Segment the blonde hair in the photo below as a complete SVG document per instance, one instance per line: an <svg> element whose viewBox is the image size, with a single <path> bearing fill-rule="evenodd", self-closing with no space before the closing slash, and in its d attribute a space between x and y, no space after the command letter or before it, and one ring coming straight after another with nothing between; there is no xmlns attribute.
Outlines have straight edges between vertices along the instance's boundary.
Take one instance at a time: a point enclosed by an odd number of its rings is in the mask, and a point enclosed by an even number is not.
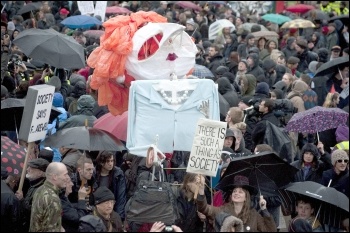
<svg viewBox="0 0 350 233"><path fill-rule="evenodd" d="M326 97L325 101L323 105L323 107L329 108L333 108L337 107L337 103L336 102L340 94L337 92L333 92L335 93L328 93Z"/></svg>

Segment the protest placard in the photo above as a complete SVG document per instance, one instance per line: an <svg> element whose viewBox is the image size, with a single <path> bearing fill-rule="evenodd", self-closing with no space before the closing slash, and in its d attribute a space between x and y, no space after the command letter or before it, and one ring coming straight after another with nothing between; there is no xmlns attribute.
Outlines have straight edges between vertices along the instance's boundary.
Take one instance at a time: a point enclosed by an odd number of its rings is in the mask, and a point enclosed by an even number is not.
<svg viewBox="0 0 350 233"><path fill-rule="evenodd" d="M81 13L81 15L94 14L94 6L93 1L77 1L78 8Z"/></svg>
<svg viewBox="0 0 350 233"><path fill-rule="evenodd" d="M94 16L98 15L102 17L101 18L102 23L104 22L105 18L106 9L107 5L107 1L97 1L95 6L94 15Z"/></svg>
<svg viewBox="0 0 350 233"><path fill-rule="evenodd" d="M195 134L193 142L190 156L186 172L201 174L207 176L216 176L219 165L219 162L221 158L221 152L223 148L224 141L226 133L227 123L223 122L206 119L202 118L198 120Z"/></svg>
<svg viewBox="0 0 350 233"><path fill-rule="evenodd" d="M20 129L19 135L19 139L23 140L27 142L32 142L44 139L46 134L48 122L50 116L55 88L54 86L43 84L45 85L37 85L29 87L26 99L26 104L24 108L23 113Z"/></svg>

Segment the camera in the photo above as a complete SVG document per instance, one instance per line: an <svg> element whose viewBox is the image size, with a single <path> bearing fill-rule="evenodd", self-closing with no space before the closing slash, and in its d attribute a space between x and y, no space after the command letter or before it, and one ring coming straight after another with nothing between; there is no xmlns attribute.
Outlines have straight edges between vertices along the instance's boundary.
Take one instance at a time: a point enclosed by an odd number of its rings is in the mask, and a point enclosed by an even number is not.
<svg viewBox="0 0 350 233"><path fill-rule="evenodd" d="M173 227L171 226L166 226L164 229L165 232L173 232Z"/></svg>
<svg viewBox="0 0 350 233"><path fill-rule="evenodd" d="M288 99L277 99L276 101L275 99L275 104L273 112L276 117L280 120L280 127L282 127L286 126L289 120L290 120L294 113L295 113L299 110L298 109L294 107L293 103Z"/></svg>

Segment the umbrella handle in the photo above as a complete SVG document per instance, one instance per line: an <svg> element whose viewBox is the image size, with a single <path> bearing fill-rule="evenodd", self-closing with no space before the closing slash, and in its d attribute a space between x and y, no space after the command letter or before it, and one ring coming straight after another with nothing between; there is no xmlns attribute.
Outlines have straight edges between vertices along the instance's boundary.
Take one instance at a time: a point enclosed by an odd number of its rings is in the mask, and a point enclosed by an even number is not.
<svg viewBox="0 0 350 233"><path fill-rule="evenodd" d="M314 225L317 219L320 212L321 208L323 204L322 202L321 204L316 215L312 225L313 228L314 226ZM327 187L330 187L330 185L332 181L332 180L331 178Z"/></svg>
<svg viewBox="0 0 350 233"><path fill-rule="evenodd" d="M317 132L317 136L318 144L320 142L318 130Z"/></svg>
<svg viewBox="0 0 350 233"><path fill-rule="evenodd" d="M28 143L28 145L25 159L22 172L20 181L18 191L22 191L23 186L24 182L24 179L26 175L26 173L28 161L29 156L30 152L34 146L35 142L32 142Z"/></svg>

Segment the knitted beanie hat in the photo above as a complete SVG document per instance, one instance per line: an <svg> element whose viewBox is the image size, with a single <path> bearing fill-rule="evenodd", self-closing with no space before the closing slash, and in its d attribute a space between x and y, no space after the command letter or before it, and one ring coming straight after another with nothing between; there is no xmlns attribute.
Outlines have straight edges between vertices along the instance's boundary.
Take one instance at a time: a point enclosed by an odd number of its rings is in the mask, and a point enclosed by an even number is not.
<svg viewBox="0 0 350 233"><path fill-rule="evenodd" d="M333 166L335 166L335 165L337 161L338 160L343 159L343 160L347 159L348 160L349 158L347 154L344 150L336 149L338 150L333 151L331 157L331 161Z"/></svg>

